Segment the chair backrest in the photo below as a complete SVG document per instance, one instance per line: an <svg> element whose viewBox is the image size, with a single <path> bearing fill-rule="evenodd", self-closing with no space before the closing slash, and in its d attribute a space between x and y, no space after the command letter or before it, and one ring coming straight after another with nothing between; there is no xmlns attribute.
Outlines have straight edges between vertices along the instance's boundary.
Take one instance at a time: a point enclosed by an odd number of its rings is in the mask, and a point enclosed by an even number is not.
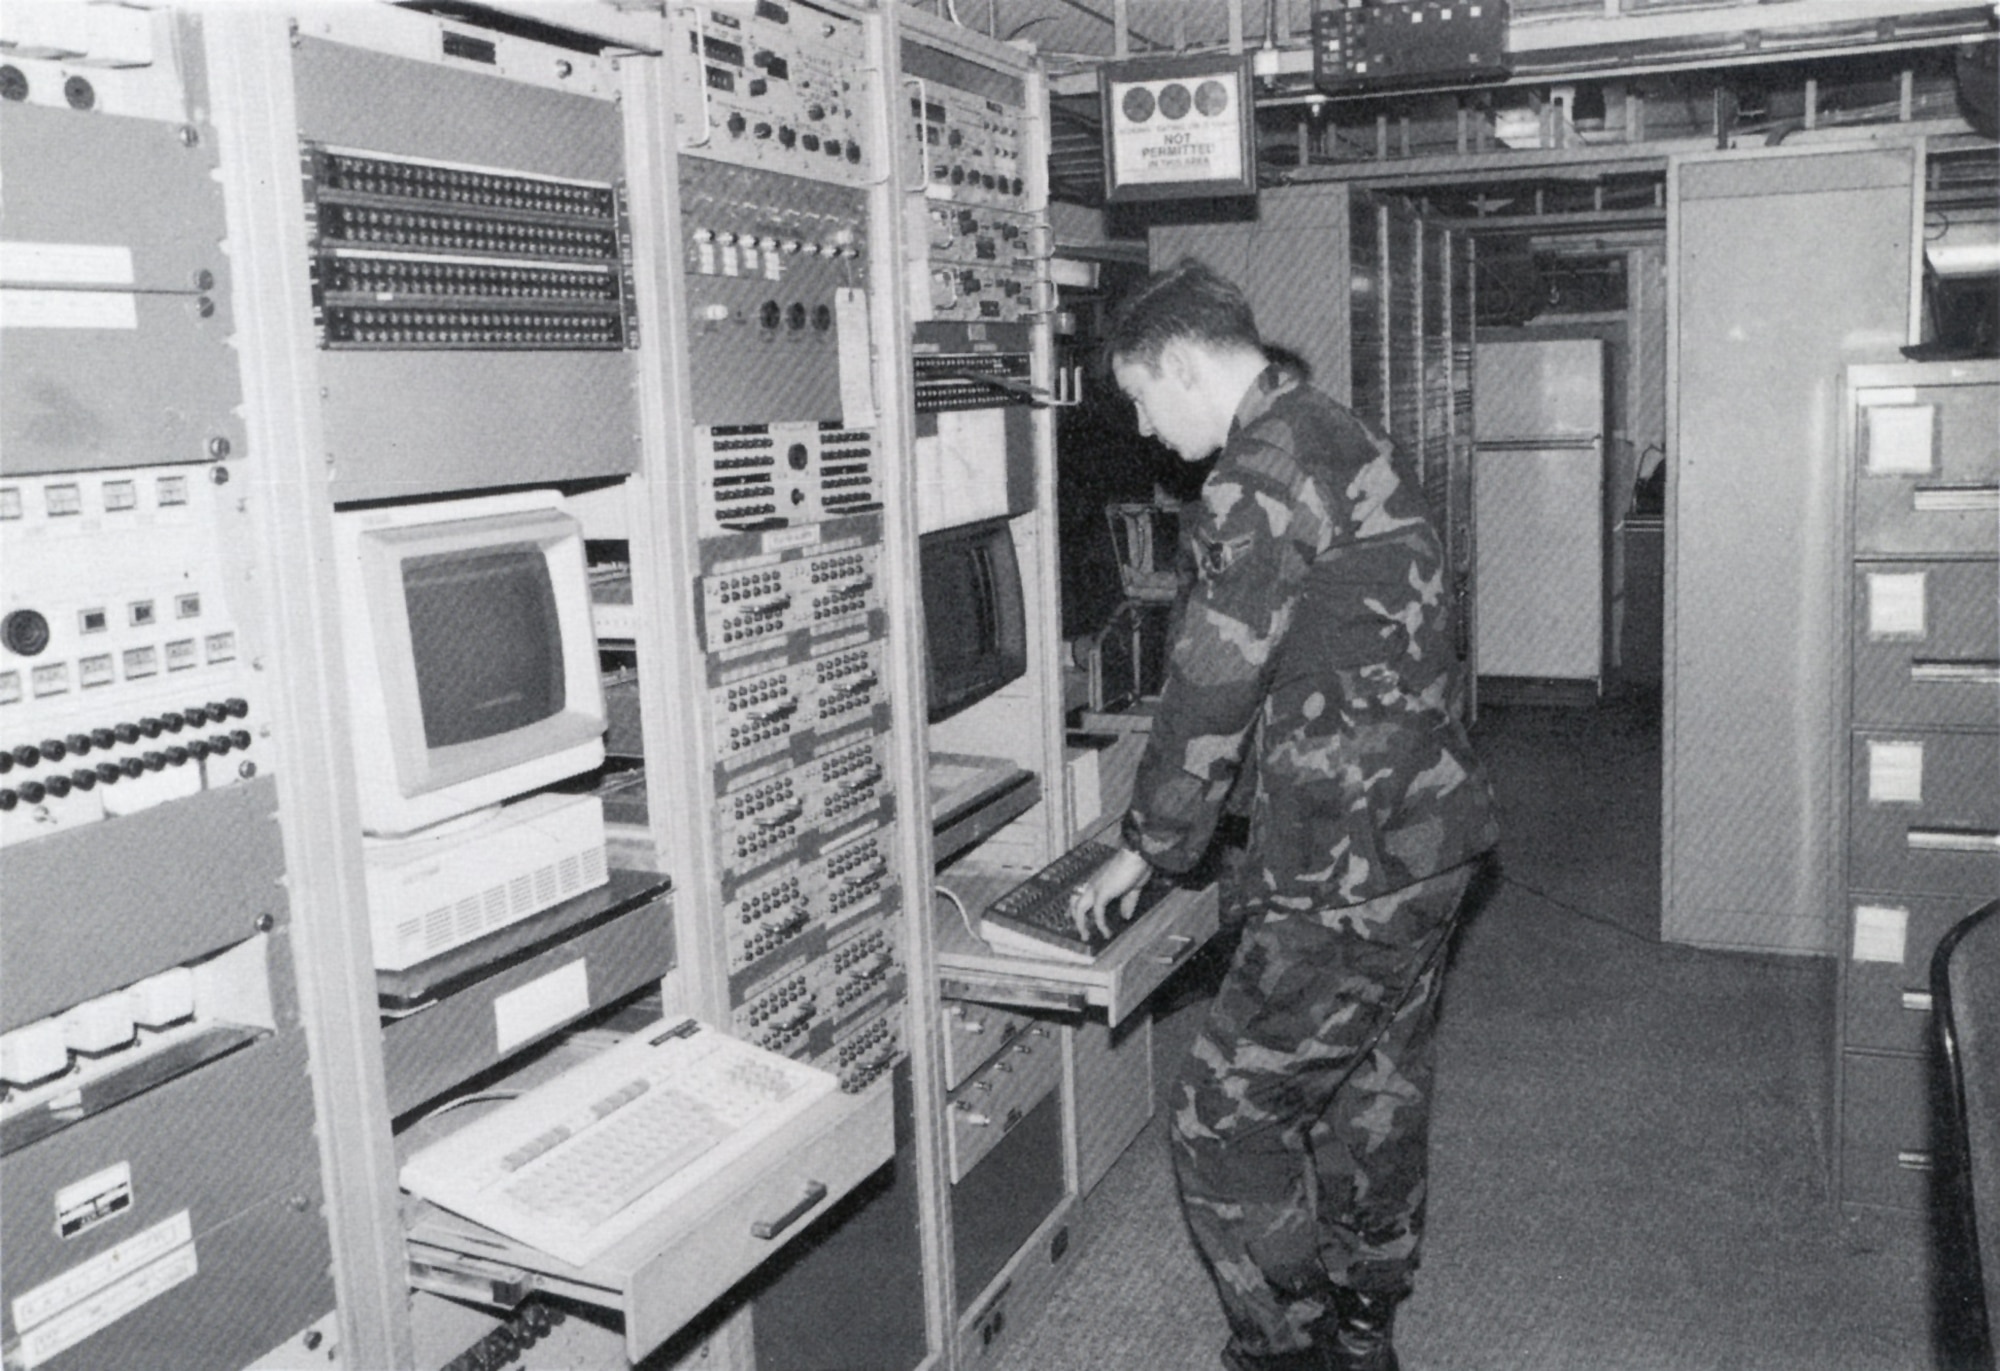
<svg viewBox="0 0 2000 1371"><path fill-rule="evenodd" d="M1942 1128L1947 1206L1964 1222L1960 1245L1971 1267L1968 1295L1974 1337L1983 1344L1989 1363L1993 1357L1993 1331L2000 1326L2000 902L1997 898L1960 920L1938 943L1931 962L1930 975L1947 1115Z"/></svg>

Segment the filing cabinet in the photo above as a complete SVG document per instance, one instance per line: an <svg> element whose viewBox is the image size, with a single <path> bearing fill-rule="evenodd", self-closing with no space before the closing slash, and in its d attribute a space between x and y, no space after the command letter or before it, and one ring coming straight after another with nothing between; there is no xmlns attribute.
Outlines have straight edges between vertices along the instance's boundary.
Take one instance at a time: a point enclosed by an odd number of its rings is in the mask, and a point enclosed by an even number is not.
<svg viewBox="0 0 2000 1371"><path fill-rule="evenodd" d="M1982 361L1855 366L1846 372L1842 479L1849 497L1843 558L1850 586L1836 697L1843 705L1837 751L1845 756L1845 793L1833 886L1845 892L1847 931L1838 1022L1837 1195L1849 1217L1920 1217L1926 1204L1931 1161L1929 1071L1931 952L1948 927L2000 888L2000 594L2000 363Z"/></svg>

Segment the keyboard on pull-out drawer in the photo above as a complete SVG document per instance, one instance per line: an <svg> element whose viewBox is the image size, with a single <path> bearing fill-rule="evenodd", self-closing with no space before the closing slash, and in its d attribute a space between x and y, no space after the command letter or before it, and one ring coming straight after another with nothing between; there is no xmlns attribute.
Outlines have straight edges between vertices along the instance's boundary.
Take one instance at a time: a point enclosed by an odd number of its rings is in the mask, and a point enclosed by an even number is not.
<svg viewBox="0 0 2000 1371"><path fill-rule="evenodd" d="M1112 932L1108 938L1092 925L1087 936L1078 933L1070 908L1070 895L1077 886L1116 855L1119 848L1091 839L1066 852L1036 874L988 906L981 916L980 936L998 950L1081 963L1094 962L1159 899L1179 887L1175 881L1156 874L1147 881L1129 918L1120 918L1116 901L1105 913Z"/></svg>
<svg viewBox="0 0 2000 1371"><path fill-rule="evenodd" d="M689 1019L638 1032L414 1154L400 1170L402 1186L432 1203L574 1265L583 1265L713 1178L780 1127L838 1088L834 1075L753 1046Z"/></svg>

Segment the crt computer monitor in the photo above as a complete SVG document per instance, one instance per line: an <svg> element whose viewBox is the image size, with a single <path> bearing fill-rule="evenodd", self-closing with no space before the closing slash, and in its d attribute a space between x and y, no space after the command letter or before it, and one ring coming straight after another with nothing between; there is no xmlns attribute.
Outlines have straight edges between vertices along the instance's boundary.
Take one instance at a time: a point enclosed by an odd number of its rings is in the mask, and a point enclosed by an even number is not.
<svg viewBox="0 0 2000 1371"><path fill-rule="evenodd" d="M993 519L923 535L920 544L921 580L928 687L928 720L936 723L969 707L1025 674L1027 661L1025 611L1020 573L1010 527L1005 519Z"/></svg>
<svg viewBox="0 0 2000 1371"><path fill-rule="evenodd" d="M341 612L363 830L371 835L400 836L479 813L508 799L602 764L605 720L581 528L558 492L535 490L339 512L335 517Z"/></svg>

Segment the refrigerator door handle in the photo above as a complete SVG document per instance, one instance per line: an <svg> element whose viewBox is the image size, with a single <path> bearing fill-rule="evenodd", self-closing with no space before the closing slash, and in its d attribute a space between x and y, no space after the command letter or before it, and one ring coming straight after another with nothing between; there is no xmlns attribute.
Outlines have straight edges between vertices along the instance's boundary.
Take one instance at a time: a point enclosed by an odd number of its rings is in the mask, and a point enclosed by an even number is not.
<svg viewBox="0 0 2000 1371"><path fill-rule="evenodd" d="M1602 439L1595 437L1552 436L1543 438L1486 439L1474 437L1476 451L1506 452L1511 451L1597 450L1602 448Z"/></svg>

